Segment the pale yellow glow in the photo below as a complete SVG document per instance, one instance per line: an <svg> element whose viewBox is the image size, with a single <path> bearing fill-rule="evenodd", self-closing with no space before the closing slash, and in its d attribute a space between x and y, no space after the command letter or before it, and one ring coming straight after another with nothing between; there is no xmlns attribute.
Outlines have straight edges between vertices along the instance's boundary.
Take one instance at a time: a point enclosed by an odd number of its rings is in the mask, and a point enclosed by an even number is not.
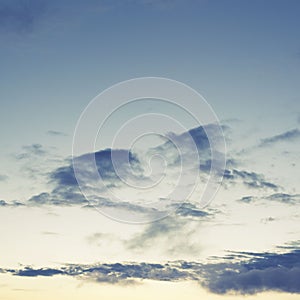
<svg viewBox="0 0 300 300"><path fill-rule="evenodd" d="M151 300L155 299L178 300L186 299L191 300L197 300L201 299L208 300L237 300L241 299L254 300L299 300L300 296L284 293L279 293L271 292L248 296L236 295L217 295L207 292L196 283L184 282L179 283L146 281L140 284L123 286L117 285L110 285L91 282L87 282L64 276L58 276L49 278L43 277L34 278L16 277L9 275L2 274L0 277L1 284L0 293L0 300L33 300L37 299L50 300L56 299L59 300L78 300L85 299L92 300L96 299L115 300L119 299L130 300Z"/></svg>

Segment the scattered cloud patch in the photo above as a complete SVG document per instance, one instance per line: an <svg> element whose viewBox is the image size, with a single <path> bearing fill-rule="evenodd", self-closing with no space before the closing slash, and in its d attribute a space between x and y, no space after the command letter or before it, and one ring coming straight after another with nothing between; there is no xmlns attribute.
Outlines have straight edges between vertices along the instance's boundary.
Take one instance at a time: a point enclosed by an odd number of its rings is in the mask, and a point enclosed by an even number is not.
<svg viewBox="0 0 300 300"><path fill-rule="evenodd" d="M17 207L24 206L25 204L18 201L7 202L4 200L0 200L0 207Z"/></svg>
<svg viewBox="0 0 300 300"><path fill-rule="evenodd" d="M246 203L261 202L266 202L264 201L271 202L269 201L275 202L279 202L284 204L295 205L300 203L300 195L298 194L277 193L276 193L274 193L267 196L260 197L254 196L245 196L238 200L240 202Z"/></svg>
<svg viewBox="0 0 300 300"><path fill-rule="evenodd" d="M279 186L266 180L262 174L259 174L255 172L251 172L243 170L233 169L226 169L224 173L224 178L227 182L236 183L240 181L245 185L251 188L257 189L264 188L268 188L274 190L278 190Z"/></svg>
<svg viewBox="0 0 300 300"><path fill-rule="evenodd" d="M298 194L294 194L280 193L276 193L271 195L266 198L268 200L275 201L283 203L292 204L300 203L300 195Z"/></svg>

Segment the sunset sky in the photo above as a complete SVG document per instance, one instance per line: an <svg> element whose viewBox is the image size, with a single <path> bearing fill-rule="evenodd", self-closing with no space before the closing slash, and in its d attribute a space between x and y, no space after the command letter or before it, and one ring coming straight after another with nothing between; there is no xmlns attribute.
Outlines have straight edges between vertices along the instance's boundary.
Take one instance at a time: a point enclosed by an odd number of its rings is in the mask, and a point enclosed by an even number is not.
<svg viewBox="0 0 300 300"><path fill-rule="evenodd" d="M0 0L0 109L1 137L0 160L0 300L31 299L206 299L210 300L261 299L300 299L300 152L300 2L296 0L92 0L84 1ZM112 87L136 86L151 76L150 93L121 107L117 97L100 98ZM172 103L159 98L154 77L178 88L178 102ZM202 198L210 187L217 192L208 204ZM91 157L102 180L101 187L91 170ZM199 105L194 106L192 96L199 92ZM87 141L91 134L94 139L91 148ZM199 123L195 115L205 121ZM96 126L105 121L101 129Z"/></svg>

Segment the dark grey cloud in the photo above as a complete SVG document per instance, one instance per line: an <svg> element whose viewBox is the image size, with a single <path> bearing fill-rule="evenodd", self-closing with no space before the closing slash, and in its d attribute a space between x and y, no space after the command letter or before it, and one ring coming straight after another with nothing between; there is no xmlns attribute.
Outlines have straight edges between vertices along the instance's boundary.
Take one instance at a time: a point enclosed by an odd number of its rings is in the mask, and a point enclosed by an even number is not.
<svg viewBox="0 0 300 300"><path fill-rule="evenodd" d="M79 279L93 281L101 283L119 284L134 283L147 279L159 281L167 281L171 282L180 281L195 281L212 292L218 294L224 294L234 292L240 294L254 294L265 291L275 291L293 293L300 293L300 250L296 249L291 251L283 253L234 253L225 257L219 262L205 264L197 262L178 261L163 263L108 263L88 265L81 265L77 264L65 265L59 268L39 268L27 267L20 269L1 269L3 273L9 273L15 276L26 277L34 277L41 276L46 277L58 275L62 275L71 276Z"/></svg>
<svg viewBox="0 0 300 300"><path fill-rule="evenodd" d="M230 292L236 292L242 294L253 294L265 291L276 291L292 293L300 293L300 250L297 250L286 253L280 254L264 253L260 254L252 253L245 253L245 255L255 256L249 260L235 263L225 263L206 266L205 275L205 280L201 283L214 293L223 294Z"/></svg>
<svg viewBox="0 0 300 300"><path fill-rule="evenodd" d="M4 272L10 273L16 276L27 277L46 277L58 275L65 275L77 277L83 279L95 281L101 283L108 283L112 284L123 283L133 283L137 280L148 279L163 281L174 281L181 280L189 277L189 273L179 269L181 265L173 264L136 263L114 263L110 264L104 263L105 264L87 265L67 265L60 268L43 268L35 269L31 267L25 267L24 269L16 270L4 270Z"/></svg>
<svg viewBox="0 0 300 300"><path fill-rule="evenodd" d="M64 274L65 273L61 270L57 269L45 268L47 269L34 269L30 267L25 267L24 269L16 271L12 274L19 276L28 277L46 276L47 277L56 275L60 274Z"/></svg>
<svg viewBox="0 0 300 300"><path fill-rule="evenodd" d="M274 144L278 142L285 141L293 141L300 138L300 130L298 129L292 129L294 130L287 131L281 134L277 135L267 138L261 140L260 146L268 146Z"/></svg>
<svg viewBox="0 0 300 300"><path fill-rule="evenodd" d="M47 1L41 0L2 0L0 3L0 31L5 32L15 32L19 33L30 32L37 26L41 18L45 15L46 11L46 7Z"/></svg>
<svg viewBox="0 0 300 300"><path fill-rule="evenodd" d="M69 165L60 167L52 171L49 175L50 179L55 182L58 186L70 187L71 186L78 186L73 167L70 162L70 164Z"/></svg>

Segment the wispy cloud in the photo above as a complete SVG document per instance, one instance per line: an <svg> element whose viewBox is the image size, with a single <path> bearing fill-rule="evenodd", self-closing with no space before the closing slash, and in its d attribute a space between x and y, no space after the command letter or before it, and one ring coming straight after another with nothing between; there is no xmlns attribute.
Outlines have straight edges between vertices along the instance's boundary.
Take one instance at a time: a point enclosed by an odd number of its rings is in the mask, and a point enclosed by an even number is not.
<svg viewBox="0 0 300 300"><path fill-rule="evenodd" d="M67 134L63 132L60 131L50 130L46 132L47 135L54 136L60 136L64 137L68 135Z"/></svg>
<svg viewBox="0 0 300 300"><path fill-rule="evenodd" d="M26 145L22 147L22 152L14 156L16 157L16 158L21 160L22 159L28 158L36 156L43 156L47 154L47 150L40 144L32 144L30 145Z"/></svg>
<svg viewBox="0 0 300 300"><path fill-rule="evenodd" d="M261 140L260 146L268 146L279 142L286 141L293 141L297 139L300 139L300 130L298 129L292 129L294 130L287 131L281 134L280 134L267 138Z"/></svg>

